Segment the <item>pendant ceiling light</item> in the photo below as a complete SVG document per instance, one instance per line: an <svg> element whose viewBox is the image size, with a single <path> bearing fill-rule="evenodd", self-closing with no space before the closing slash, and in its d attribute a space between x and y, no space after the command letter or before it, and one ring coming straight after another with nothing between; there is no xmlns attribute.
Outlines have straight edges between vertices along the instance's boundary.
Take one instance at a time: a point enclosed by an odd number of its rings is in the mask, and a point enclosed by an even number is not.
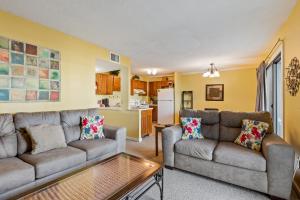
<svg viewBox="0 0 300 200"><path fill-rule="evenodd" d="M214 63L209 64L211 65L209 69L205 73L204 72L202 76L205 77L213 78L216 77L220 77L220 74L218 70L215 66Z"/></svg>
<svg viewBox="0 0 300 200"><path fill-rule="evenodd" d="M148 69L147 72L148 75L156 75L157 73L157 69Z"/></svg>

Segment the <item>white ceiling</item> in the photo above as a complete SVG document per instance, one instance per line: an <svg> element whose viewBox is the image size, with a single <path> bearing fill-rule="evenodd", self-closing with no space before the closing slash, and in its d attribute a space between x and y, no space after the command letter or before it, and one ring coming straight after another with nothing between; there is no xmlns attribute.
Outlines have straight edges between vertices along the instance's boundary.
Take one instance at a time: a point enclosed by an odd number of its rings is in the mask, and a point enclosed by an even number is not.
<svg viewBox="0 0 300 200"><path fill-rule="evenodd" d="M62 0L1 0L0 9L45 25L107 48L131 58L133 63L133 71L137 73L143 72L148 68L159 68L162 74L174 71L189 72L200 71L207 68L210 62L215 62L217 66L223 68L255 63L257 56L261 55L276 32L287 18L297 0L192 0Z"/></svg>

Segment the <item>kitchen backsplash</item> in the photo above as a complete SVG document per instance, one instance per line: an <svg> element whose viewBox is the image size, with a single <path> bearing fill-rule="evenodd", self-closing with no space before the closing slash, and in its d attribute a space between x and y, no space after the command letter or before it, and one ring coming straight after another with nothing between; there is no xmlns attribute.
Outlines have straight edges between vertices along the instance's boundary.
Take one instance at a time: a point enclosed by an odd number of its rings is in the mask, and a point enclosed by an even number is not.
<svg viewBox="0 0 300 200"><path fill-rule="evenodd" d="M120 107L121 103L121 92L118 92L114 91L112 95L97 95L97 99L100 100L107 98L109 101L109 106L112 107Z"/></svg>

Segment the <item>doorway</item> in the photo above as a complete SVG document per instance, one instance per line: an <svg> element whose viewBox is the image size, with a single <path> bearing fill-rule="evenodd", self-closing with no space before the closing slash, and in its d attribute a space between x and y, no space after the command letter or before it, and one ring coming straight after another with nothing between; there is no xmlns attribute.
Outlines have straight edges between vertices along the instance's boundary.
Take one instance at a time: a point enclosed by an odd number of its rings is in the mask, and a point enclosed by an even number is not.
<svg viewBox="0 0 300 200"><path fill-rule="evenodd" d="M266 72L266 107L267 111L271 113L273 121L274 132L278 135L283 138L283 83L282 76L283 78L282 61L282 57L280 52L269 64L267 67Z"/></svg>

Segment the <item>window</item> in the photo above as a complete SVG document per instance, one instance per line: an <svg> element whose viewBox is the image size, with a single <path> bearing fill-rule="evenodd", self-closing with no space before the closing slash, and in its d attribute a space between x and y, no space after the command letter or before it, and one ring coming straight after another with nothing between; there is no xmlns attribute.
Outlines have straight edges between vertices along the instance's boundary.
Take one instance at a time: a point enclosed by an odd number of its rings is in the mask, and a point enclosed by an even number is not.
<svg viewBox="0 0 300 200"><path fill-rule="evenodd" d="M282 60L281 53L279 53L269 64L266 71L266 106L267 111L271 113L273 121L274 132L278 135L282 137L283 137L283 95L282 68Z"/></svg>

